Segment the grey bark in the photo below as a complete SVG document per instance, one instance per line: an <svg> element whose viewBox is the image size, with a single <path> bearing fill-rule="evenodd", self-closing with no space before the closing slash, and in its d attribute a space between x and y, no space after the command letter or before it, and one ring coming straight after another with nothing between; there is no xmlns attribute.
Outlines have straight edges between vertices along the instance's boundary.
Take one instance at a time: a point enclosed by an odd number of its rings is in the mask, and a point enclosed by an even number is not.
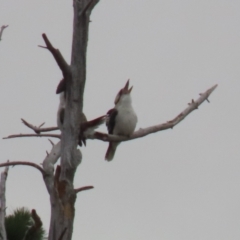
<svg viewBox="0 0 240 240"><path fill-rule="evenodd" d="M73 23L73 30L72 53L71 64L69 68L61 58L61 54L55 49L51 48L46 37L44 40L48 48L52 53L59 66L63 73L63 76L66 82L66 105L64 122L61 139L61 164L56 169L55 176L51 171L51 160L52 156L47 156L48 160L43 161L46 163L50 163L48 167L44 169L45 171L50 170L44 179L50 195L51 207L51 218L49 234L49 240L69 240L72 238L73 226L75 211L76 192L73 183L76 170L81 161L82 156L80 152L77 148L78 142L79 128L83 105L83 96L86 77L86 56L88 39L89 19L92 10L99 0L74 0L73 3L74 16Z"/></svg>
<svg viewBox="0 0 240 240"><path fill-rule="evenodd" d="M7 166L3 172L1 174L0 191L0 239L3 240L7 240L5 225L5 218L6 212L5 214L6 204L6 198L5 194L6 190L6 181L8 173L8 171L9 167ZM3 25L0 29L0 42L2 37L2 36L4 29L8 27L8 25Z"/></svg>
<svg viewBox="0 0 240 240"><path fill-rule="evenodd" d="M6 190L6 181L8 173L8 171L9 167L7 166L3 172L1 174L0 191L0 239L3 240L7 240L5 225L5 218L6 200L5 194Z"/></svg>

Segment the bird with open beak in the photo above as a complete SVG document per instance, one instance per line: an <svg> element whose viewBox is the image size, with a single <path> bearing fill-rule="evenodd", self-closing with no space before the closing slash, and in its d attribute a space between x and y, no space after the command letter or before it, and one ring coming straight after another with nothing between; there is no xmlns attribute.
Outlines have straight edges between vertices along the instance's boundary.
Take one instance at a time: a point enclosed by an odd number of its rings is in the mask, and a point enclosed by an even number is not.
<svg viewBox="0 0 240 240"><path fill-rule="evenodd" d="M128 80L125 86L118 93L115 99L114 104L115 102L115 107L112 109L108 111L107 116L106 124L108 129L108 133L110 134L124 136L129 137L134 131L136 127L137 121L137 116L132 106L131 92L133 87L129 88L129 80ZM121 143L119 142L109 142L109 146L106 153L105 158L107 161L111 161L113 159L117 146Z"/></svg>

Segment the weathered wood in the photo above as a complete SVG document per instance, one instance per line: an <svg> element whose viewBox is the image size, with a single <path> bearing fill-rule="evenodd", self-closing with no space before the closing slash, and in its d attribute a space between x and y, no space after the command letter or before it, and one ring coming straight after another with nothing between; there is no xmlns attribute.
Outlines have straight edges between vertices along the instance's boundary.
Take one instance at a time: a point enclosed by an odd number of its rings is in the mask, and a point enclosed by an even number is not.
<svg viewBox="0 0 240 240"><path fill-rule="evenodd" d="M72 238L73 226L75 211L76 192L73 183L76 170L82 159L81 152L77 149L80 126L79 122L82 114L84 89L86 78L86 58L88 39L89 19L92 10L99 0L74 0L73 3L74 14L73 25L72 53L70 69L70 72L63 70L66 69L63 61L56 57L56 52L52 46L50 46L44 38L49 50L52 49L52 53L63 73L64 80L66 81L66 104L63 127L61 137L61 164L57 167L54 178L54 183L52 191L50 194L51 204L51 217L49 235L49 240L56 240L60 238L63 240L69 240ZM62 234L64 230L64 235Z"/></svg>
<svg viewBox="0 0 240 240"><path fill-rule="evenodd" d="M3 240L7 240L5 225L5 221L6 199L6 195L5 197L6 191L6 181L8 173L9 166L6 166L4 171L1 174L0 191L0 239Z"/></svg>

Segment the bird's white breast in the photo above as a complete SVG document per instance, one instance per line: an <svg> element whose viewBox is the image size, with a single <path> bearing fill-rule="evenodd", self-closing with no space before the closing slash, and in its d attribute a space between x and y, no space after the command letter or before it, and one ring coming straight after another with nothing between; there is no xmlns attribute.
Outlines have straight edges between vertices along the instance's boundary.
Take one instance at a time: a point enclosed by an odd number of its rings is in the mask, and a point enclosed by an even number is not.
<svg viewBox="0 0 240 240"><path fill-rule="evenodd" d="M131 105L127 105L129 106L120 106L117 108L118 112L118 113L115 120L115 126L113 132L113 134L120 135L128 136L132 134L134 131L136 127L137 121L137 116L133 109Z"/></svg>

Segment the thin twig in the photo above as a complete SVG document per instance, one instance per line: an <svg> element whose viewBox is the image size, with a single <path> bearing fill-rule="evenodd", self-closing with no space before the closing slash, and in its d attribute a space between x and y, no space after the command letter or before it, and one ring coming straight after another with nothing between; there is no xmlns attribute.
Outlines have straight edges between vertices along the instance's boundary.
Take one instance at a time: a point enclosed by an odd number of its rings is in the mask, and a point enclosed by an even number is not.
<svg viewBox="0 0 240 240"><path fill-rule="evenodd" d="M15 138L26 137L51 137L61 139L61 135L59 134L13 134L15 135L10 135L6 137L2 138L5 139Z"/></svg>
<svg viewBox="0 0 240 240"><path fill-rule="evenodd" d="M83 186L85 187L78 188L74 190L76 192L74 193L78 193L82 191L89 190L95 188L92 186Z"/></svg>
<svg viewBox="0 0 240 240"><path fill-rule="evenodd" d="M7 162L0 164L0 167L12 166L19 165L25 165L33 167L39 170L42 174L43 176L45 173L45 172L40 166L36 164L31 162L21 161L14 161L12 162Z"/></svg>
<svg viewBox="0 0 240 240"><path fill-rule="evenodd" d="M46 123L43 123L38 127L31 124L26 121L27 120L21 119L23 124L25 125L34 131L35 133L40 134L42 132L46 132L58 130L60 129L57 127L52 127L44 128L40 128Z"/></svg>
<svg viewBox="0 0 240 240"><path fill-rule="evenodd" d="M2 36L4 29L8 27L8 25L3 25L0 30L0 42L2 40Z"/></svg>

